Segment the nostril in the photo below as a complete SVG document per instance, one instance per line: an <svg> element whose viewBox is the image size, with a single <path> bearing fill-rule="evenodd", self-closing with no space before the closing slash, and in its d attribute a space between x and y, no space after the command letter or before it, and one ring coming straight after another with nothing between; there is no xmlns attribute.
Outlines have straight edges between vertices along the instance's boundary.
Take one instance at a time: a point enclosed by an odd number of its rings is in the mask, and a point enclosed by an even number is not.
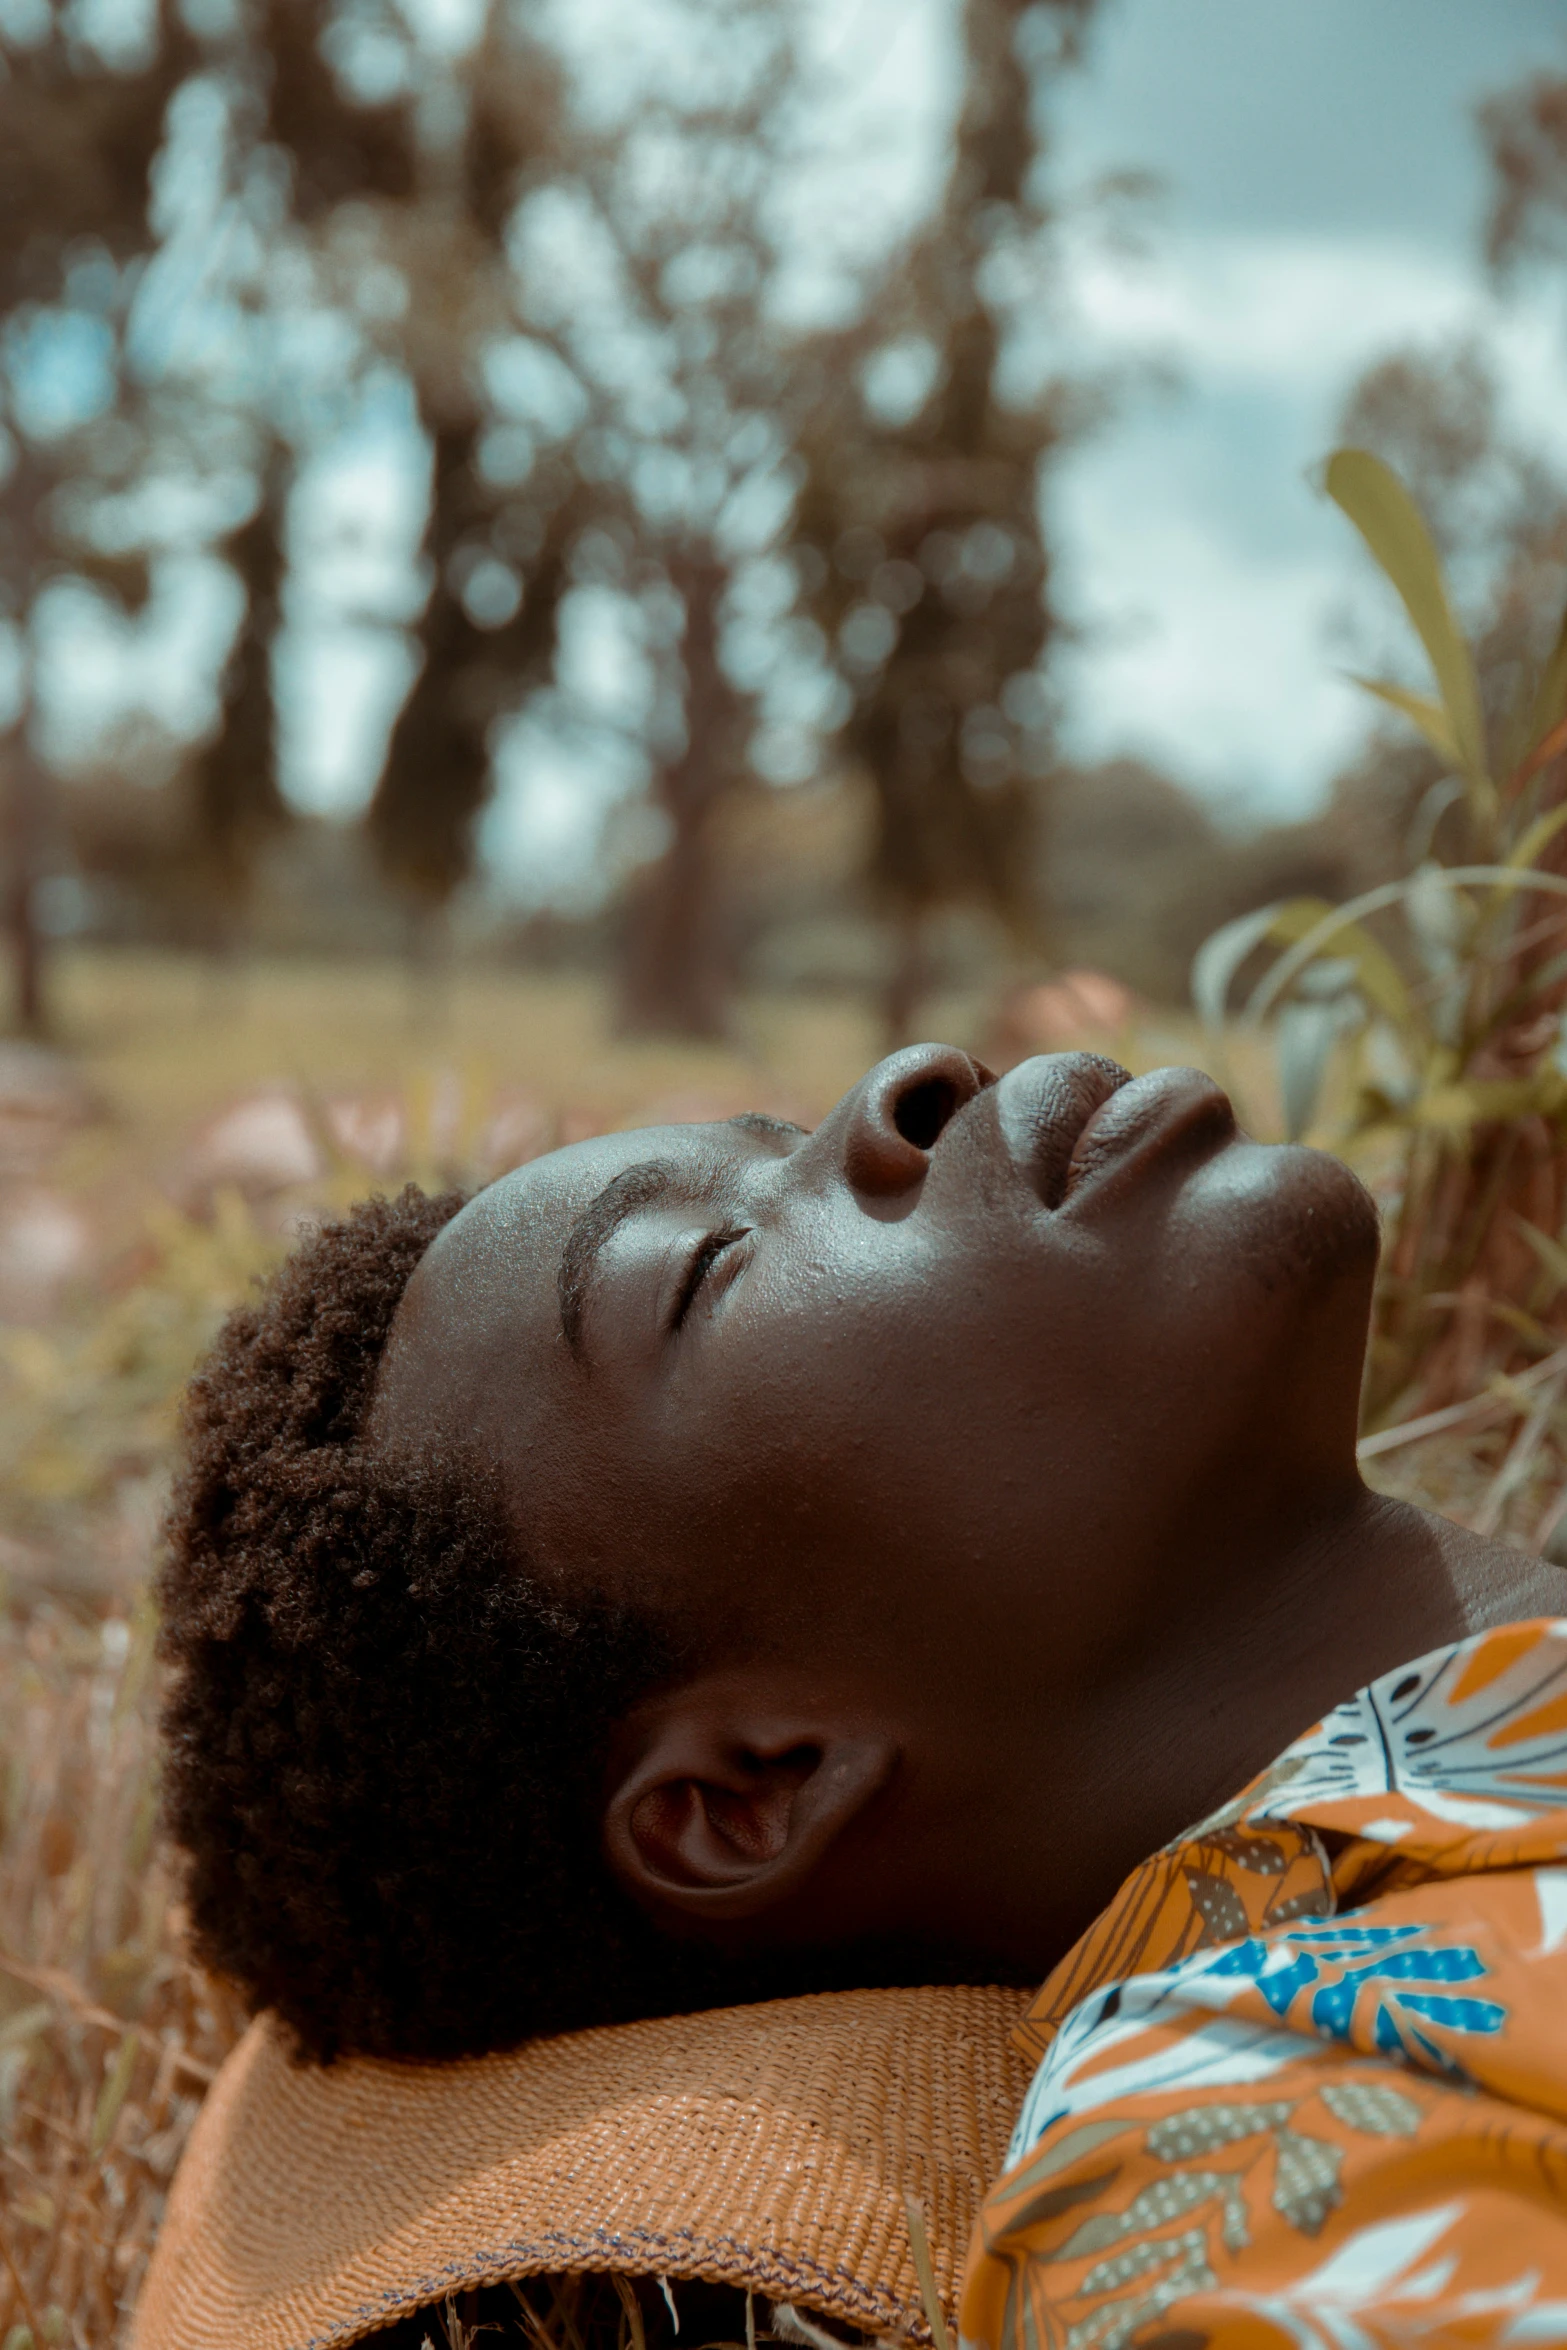
<svg viewBox="0 0 1567 2350"><path fill-rule="evenodd" d="M930 1150L966 1098L948 1077L928 1077L901 1092L892 1107L892 1122L902 1139L923 1151Z"/></svg>

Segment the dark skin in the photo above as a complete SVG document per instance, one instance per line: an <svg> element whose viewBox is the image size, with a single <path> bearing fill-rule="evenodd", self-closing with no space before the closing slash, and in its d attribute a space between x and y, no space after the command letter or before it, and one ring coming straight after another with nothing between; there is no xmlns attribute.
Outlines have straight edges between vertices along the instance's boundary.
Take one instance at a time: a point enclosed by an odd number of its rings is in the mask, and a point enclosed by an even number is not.
<svg viewBox="0 0 1567 2350"><path fill-rule="evenodd" d="M440 1235L410 1283L382 1369L373 1428L379 1442L463 1450L498 1469L533 1566L568 1591L605 1591L650 1608L692 1639L691 1666L623 1722L605 1776L604 1851L624 1886L667 1930L737 1944L832 1946L877 1936L942 1951L944 1971L1039 1980L1142 1857L1234 1793L1302 1729L1371 1677L1445 1640L1563 1605L1560 1572L1367 1491L1355 1466L1356 1411L1378 1236L1373 1205L1351 1173L1325 1154L1249 1142L1213 1082L1189 1069L1137 1080L1086 1054L1036 1059L1000 1082L962 1052L926 1045L882 1061L811 1136L764 1120L603 1136L526 1165L479 1196Z"/></svg>

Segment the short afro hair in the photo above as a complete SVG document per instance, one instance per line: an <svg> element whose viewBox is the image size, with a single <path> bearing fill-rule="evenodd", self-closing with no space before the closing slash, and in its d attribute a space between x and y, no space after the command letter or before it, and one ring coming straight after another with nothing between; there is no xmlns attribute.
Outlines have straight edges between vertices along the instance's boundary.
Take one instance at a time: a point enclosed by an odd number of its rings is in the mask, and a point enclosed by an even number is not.
<svg viewBox="0 0 1567 2350"><path fill-rule="evenodd" d="M184 1855L196 1953L257 2008L276 2011L303 2055L324 2062L343 2052L432 2059L507 2047L530 2037L759 1995L697 1946L661 1936L618 1888L600 1854L598 1811L609 1731L629 1707L679 1669L678 1643L666 1629L599 1601L568 1605L531 1575L520 1537L481 1468L378 1454L363 1434L383 1346L413 1267L463 1201L407 1187L398 1200L373 1199L307 1238L255 1302L232 1314L188 1393L185 1465L172 1498L160 1585L163 1656L172 1673L164 1710L166 1823Z"/></svg>

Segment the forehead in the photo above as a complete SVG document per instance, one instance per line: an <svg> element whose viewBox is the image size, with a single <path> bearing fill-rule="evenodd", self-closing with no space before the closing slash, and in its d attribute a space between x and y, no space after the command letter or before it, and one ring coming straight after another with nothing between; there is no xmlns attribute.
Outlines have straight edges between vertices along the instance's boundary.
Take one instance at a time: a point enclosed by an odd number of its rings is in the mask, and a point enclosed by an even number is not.
<svg viewBox="0 0 1567 2350"><path fill-rule="evenodd" d="M518 1168L478 1193L438 1235L411 1278L392 1327L377 1384L375 1418L383 1433L424 1418L438 1391L454 1402L467 1393L480 1398L533 1341L552 1348L560 1332L558 1281L564 1244L578 1218L615 1178L638 1164L657 1159L696 1184L711 1177L716 1166L778 1148L764 1133L731 1124L653 1127L596 1137L558 1150Z"/></svg>
<svg viewBox="0 0 1567 2350"><path fill-rule="evenodd" d="M699 1178L718 1159L754 1149L741 1131L724 1125L642 1128L594 1138L551 1152L514 1170L480 1191L438 1236L411 1279L404 1309L427 1309L439 1295L472 1316L541 1284L553 1295L562 1248L574 1221L609 1183L631 1166L656 1159Z"/></svg>

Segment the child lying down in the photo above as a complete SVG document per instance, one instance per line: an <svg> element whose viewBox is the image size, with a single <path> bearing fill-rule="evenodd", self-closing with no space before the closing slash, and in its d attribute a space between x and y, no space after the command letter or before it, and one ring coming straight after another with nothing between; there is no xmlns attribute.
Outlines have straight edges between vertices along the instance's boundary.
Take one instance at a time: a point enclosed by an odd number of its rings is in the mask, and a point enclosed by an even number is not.
<svg viewBox="0 0 1567 2350"><path fill-rule="evenodd" d="M999 1081L960 1051L918 1046L878 1064L813 1134L763 1117L598 1137L528 1164L467 1201L406 1191L308 1239L259 1303L235 1316L195 1385L162 1596L169 1662L167 1797L201 1956L285 2026L302 2057L456 2058L595 2026L865 1985L1040 1984L1020 2031L1038 2068L969 2253L961 2325L975 2344L1567 2342L1567 1638L1558 1570L1368 1491L1355 1469L1357 1402L1378 1233L1372 1201L1333 1158L1249 1142L1213 1083L1189 1069L1136 1078L1089 1054L1033 1059Z"/></svg>

